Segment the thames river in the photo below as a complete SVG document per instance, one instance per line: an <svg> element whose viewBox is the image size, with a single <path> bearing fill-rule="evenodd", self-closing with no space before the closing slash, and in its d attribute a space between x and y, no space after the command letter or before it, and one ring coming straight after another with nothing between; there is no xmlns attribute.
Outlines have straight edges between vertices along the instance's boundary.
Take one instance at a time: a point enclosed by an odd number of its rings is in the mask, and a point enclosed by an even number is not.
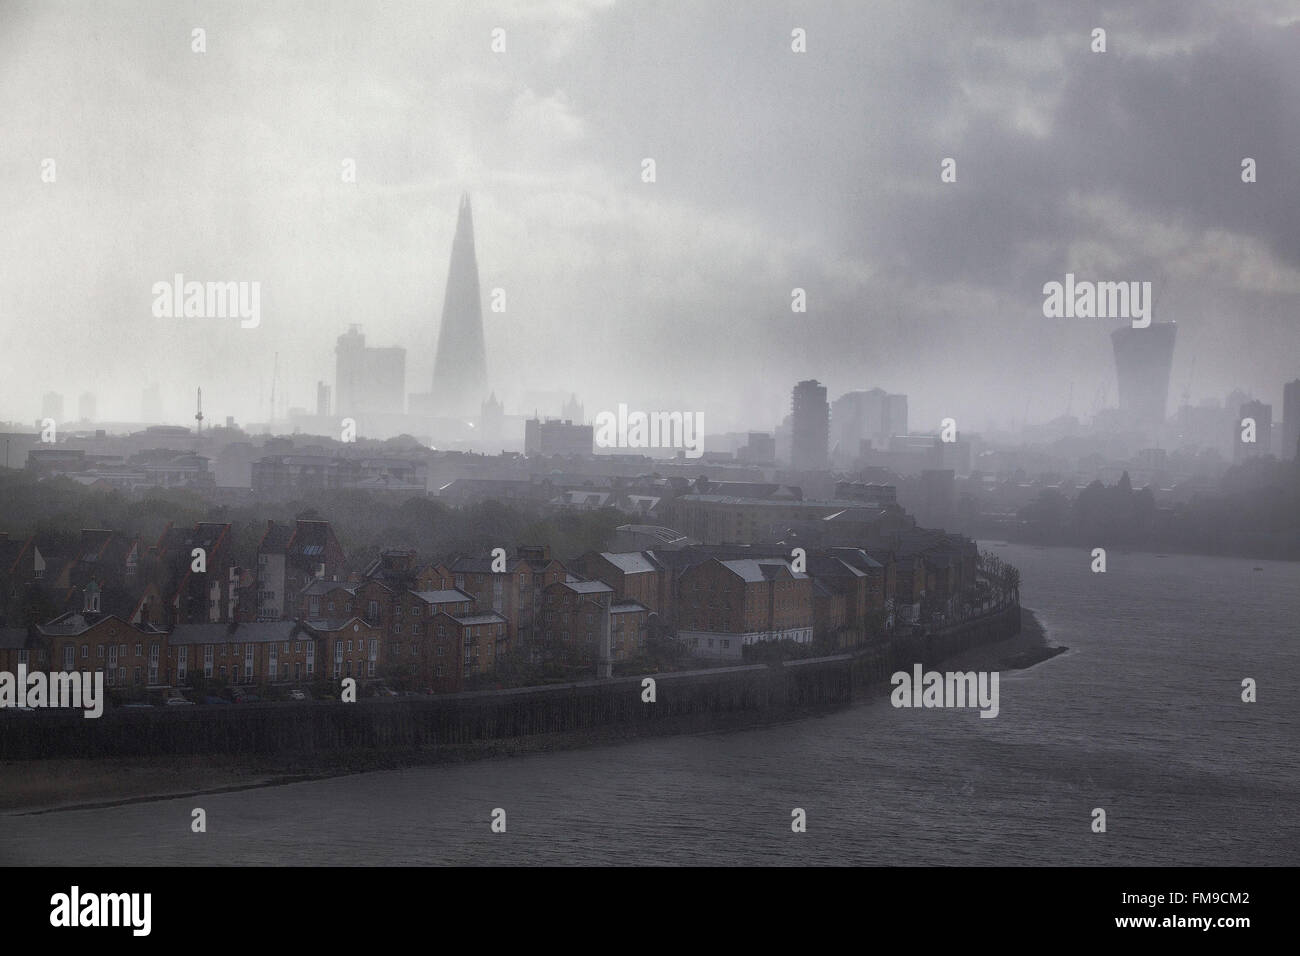
<svg viewBox="0 0 1300 956"><path fill-rule="evenodd" d="M1220 558L1109 552L1107 574L1093 574L1085 550L985 545L1022 570L1022 601L1036 612L1051 641L1071 650L1025 671L1001 673L999 716L982 720L976 709L894 709L885 696L824 717L748 731L638 740L619 745L450 766L371 773L298 784L90 810L0 817L0 864L925 864L1300 864L1300 564ZM191 810L206 810L207 833L190 832ZM1241 701L1243 677L1258 682L1257 703ZM807 832L791 832L793 809L806 811ZM1092 832L1093 808L1105 809L1106 833ZM496 808L505 810L506 833L490 829Z"/></svg>

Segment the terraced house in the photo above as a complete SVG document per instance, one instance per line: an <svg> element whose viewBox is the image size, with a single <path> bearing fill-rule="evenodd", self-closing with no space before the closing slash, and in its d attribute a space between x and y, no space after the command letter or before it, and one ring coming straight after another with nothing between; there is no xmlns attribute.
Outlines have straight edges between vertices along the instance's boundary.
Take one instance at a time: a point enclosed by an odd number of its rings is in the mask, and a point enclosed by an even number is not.
<svg viewBox="0 0 1300 956"><path fill-rule="evenodd" d="M677 610L679 636L696 656L728 660L741 660L743 646L760 642L787 639L802 643L811 643L814 630L812 580L806 573L793 571L788 560L776 558L722 560L713 558L684 570L678 587L679 603Z"/></svg>

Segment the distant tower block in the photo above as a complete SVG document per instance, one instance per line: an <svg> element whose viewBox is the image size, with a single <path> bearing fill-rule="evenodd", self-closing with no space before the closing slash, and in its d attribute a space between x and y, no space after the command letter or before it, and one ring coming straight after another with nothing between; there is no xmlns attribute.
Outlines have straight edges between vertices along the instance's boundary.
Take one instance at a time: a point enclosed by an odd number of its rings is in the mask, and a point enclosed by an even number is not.
<svg viewBox="0 0 1300 956"><path fill-rule="evenodd" d="M478 414L488 393L479 279L474 244L472 213L468 195L463 195L460 202L457 226L452 248L432 386L434 415L469 418Z"/></svg>
<svg viewBox="0 0 1300 956"><path fill-rule="evenodd" d="M1117 372L1120 408L1131 424L1146 427L1158 427L1166 421L1166 410L1176 331L1175 323L1155 323L1145 328L1122 327L1111 333Z"/></svg>

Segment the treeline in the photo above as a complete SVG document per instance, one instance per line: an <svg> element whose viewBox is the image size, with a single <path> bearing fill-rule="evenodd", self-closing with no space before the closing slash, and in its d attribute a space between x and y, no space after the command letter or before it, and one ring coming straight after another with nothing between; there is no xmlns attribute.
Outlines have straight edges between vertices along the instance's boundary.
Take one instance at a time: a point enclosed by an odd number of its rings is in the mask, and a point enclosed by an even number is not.
<svg viewBox="0 0 1300 956"><path fill-rule="evenodd" d="M187 528L200 521L231 522L237 560L251 563L269 519L290 524L297 516L329 520L354 569L388 548L412 548L425 560L458 554L481 554L501 546L512 552L520 544L548 545L553 555L562 560L608 547L615 529L628 519L615 509L573 513L549 513L537 505L488 501L461 509L450 508L438 500L419 497L400 499L358 490L306 492L301 500L233 506L211 504L193 491L150 489L138 497L115 490L89 489L65 477L41 481L23 471L0 469L0 529L16 539L32 534L54 554L71 554L83 528L105 528L155 541L168 523Z"/></svg>
<svg viewBox="0 0 1300 956"><path fill-rule="evenodd" d="M1020 510L1018 539L1032 543L1098 546L1106 543L1129 547L1293 560L1300 559L1300 463L1260 457L1231 468L1223 475L1216 493L1199 495L1188 502L1161 509L1149 487L1134 491L1128 472L1112 487L1095 480L1072 500L1057 489L1044 489L1032 503Z"/></svg>

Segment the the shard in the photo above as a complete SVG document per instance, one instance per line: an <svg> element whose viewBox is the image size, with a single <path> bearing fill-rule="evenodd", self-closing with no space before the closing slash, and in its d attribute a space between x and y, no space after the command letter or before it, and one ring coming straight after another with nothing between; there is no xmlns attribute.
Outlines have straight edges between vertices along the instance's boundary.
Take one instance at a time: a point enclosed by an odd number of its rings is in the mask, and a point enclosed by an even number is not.
<svg viewBox="0 0 1300 956"><path fill-rule="evenodd" d="M476 418L488 393L485 352L479 281L474 242L472 214L468 194L461 197L456 231L452 247L440 332L437 345L432 390L436 415L448 417Z"/></svg>

